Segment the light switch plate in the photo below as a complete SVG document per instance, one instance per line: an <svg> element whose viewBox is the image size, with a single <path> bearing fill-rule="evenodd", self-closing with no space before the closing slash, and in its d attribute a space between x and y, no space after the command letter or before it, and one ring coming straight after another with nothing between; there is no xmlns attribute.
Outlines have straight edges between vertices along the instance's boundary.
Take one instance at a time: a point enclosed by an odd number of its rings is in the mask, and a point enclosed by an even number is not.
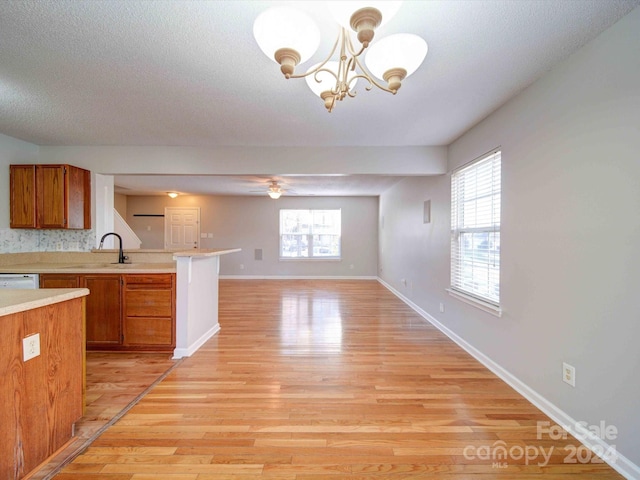
<svg viewBox="0 0 640 480"><path fill-rule="evenodd" d="M23 338L23 361L27 361L40 355L40 338L39 333L37 333Z"/></svg>

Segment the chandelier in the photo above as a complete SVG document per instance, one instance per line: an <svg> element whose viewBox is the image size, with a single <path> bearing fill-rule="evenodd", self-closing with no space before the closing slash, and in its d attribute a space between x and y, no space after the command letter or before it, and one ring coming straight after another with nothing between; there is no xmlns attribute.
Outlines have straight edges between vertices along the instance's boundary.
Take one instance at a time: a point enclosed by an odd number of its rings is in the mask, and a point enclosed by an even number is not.
<svg viewBox="0 0 640 480"><path fill-rule="evenodd" d="M366 91L375 87L395 95L400 88L403 80L414 72L423 62L428 48L426 42L417 35L405 33L390 35L372 43L376 28L390 20L400 7L401 1L332 1L327 3L334 18L340 26L340 31L332 49L325 60L311 67L304 73L295 74L295 66L308 60L316 51L320 42L320 31L311 17L304 12L290 7L273 7L261 13L254 22L253 33L259 46L267 56L278 63L285 78L305 78L312 91L322 99L328 112L332 111L337 101L356 96L355 85L361 79L366 82ZM356 32L358 42L356 49L350 35L349 28ZM367 53L364 63L361 58L366 49Z"/></svg>

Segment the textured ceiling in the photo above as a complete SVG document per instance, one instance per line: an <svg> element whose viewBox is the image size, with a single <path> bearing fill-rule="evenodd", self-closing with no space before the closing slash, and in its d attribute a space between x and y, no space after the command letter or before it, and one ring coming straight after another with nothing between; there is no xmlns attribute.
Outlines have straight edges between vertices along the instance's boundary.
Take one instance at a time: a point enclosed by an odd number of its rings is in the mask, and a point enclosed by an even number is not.
<svg viewBox="0 0 640 480"><path fill-rule="evenodd" d="M635 7L640 0L485 0L406 1L396 16L376 33L378 38L401 31L419 34L429 43L429 53L420 69L407 79L397 95L360 88L357 97L342 102L328 115L319 99L311 93L303 80L284 80L276 64L265 57L253 39L252 26L257 15L270 5L290 2L240 1L38 0L0 1L0 133L40 145L270 146L373 146L446 145ZM338 32L322 2L292 2L312 14L325 38L317 54L302 67L307 67L323 59Z"/></svg>

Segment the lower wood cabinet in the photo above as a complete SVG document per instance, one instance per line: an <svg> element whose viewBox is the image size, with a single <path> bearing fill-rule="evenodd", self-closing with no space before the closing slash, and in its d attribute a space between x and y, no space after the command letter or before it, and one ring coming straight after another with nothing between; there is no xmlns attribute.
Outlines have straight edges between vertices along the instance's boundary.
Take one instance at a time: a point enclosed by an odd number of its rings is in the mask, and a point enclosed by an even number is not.
<svg viewBox="0 0 640 480"><path fill-rule="evenodd" d="M124 276L123 309L124 344L131 347L138 346L158 346L175 347L175 274L139 275L129 274Z"/></svg>
<svg viewBox="0 0 640 480"><path fill-rule="evenodd" d="M101 348L107 346L120 346L123 342L121 315L122 293L122 281L120 275L100 274L93 275L81 275L79 279L80 287L88 288L90 292L86 304L86 328L87 350L96 347Z"/></svg>
<svg viewBox="0 0 640 480"><path fill-rule="evenodd" d="M86 299L86 333L88 350L147 351L172 351L175 347L175 298L176 290L174 274L40 274L40 288L72 288L83 287L89 289L90 294Z"/></svg>
<svg viewBox="0 0 640 480"><path fill-rule="evenodd" d="M82 346L84 305L82 297L73 299L20 312L7 314L0 317L2 328L0 340L0 476L3 480L27 478L29 473L62 448L72 438L74 425L83 415L84 350ZM34 333L40 333L40 350L37 356L25 362L22 339Z"/></svg>

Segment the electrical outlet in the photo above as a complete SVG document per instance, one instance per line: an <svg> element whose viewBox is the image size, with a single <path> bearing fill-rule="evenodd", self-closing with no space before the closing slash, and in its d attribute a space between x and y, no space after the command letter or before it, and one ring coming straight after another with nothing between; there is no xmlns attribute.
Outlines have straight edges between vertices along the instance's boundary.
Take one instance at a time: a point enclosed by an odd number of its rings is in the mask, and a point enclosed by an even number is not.
<svg viewBox="0 0 640 480"><path fill-rule="evenodd" d="M40 355L40 337L38 333L23 338L23 361L27 361Z"/></svg>
<svg viewBox="0 0 640 480"><path fill-rule="evenodd" d="M245 267L244 264L240 264L239 267L242 271Z"/></svg>
<svg viewBox="0 0 640 480"><path fill-rule="evenodd" d="M563 363L563 381L573 387L575 387L576 378L576 374L575 367L564 362Z"/></svg>
<svg viewBox="0 0 640 480"><path fill-rule="evenodd" d="M56 247L56 251L62 251L64 247L63 246L63 242L61 241L57 242L56 241L55 249Z"/></svg>
<svg viewBox="0 0 640 480"><path fill-rule="evenodd" d="M444 313L445 312L445 308L444 303L441 302L439 306L439 309L440 313Z"/></svg>

